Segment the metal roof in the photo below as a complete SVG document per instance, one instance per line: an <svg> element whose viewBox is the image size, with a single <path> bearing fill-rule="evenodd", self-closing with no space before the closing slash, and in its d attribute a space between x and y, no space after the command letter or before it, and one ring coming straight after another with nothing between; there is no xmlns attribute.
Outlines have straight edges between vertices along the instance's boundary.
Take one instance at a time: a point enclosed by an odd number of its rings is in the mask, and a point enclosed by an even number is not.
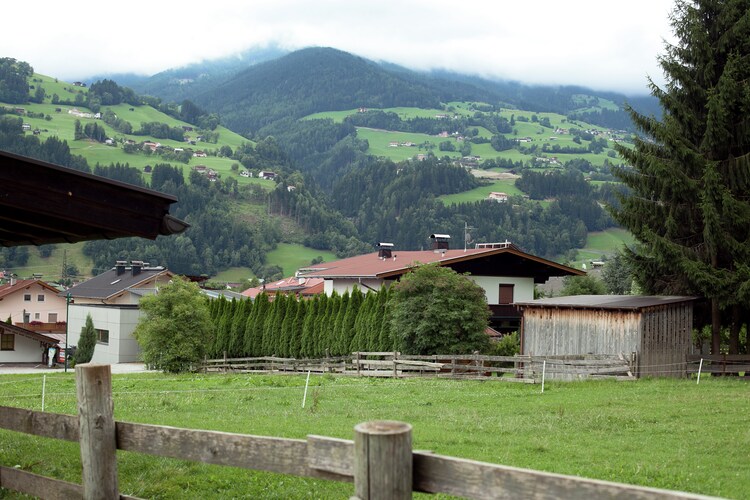
<svg viewBox="0 0 750 500"><path fill-rule="evenodd" d="M69 294L73 299L77 298L100 299L104 300L132 288L157 276L164 274L172 277L172 273L163 267L143 267L137 274L133 274L132 266L128 266L120 270L120 274L118 274L118 269L115 267L84 282L74 286L67 290L59 293L60 296L65 296Z"/></svg>
<svg viewBox="0 0 750 500"><path fill-rule="evenodd" d="M170 195L93 175L68 168L6 152L0 150L0 246L35 245L128 237L139 237L154 239L160 235L168 235L182 232L190 225L169 215L169 207L178 200Z"/></svg>
<svg viewBox="0 0 750 500"><path fill-rule="evenodd" d="M523 308L528 307L568 308L589 309L627 309L634 310L664 305L697 300L697 297L683 296L644 296L622 295L576 295L572 296L545 298L526 302L517 302L516 305Z"/></svg>

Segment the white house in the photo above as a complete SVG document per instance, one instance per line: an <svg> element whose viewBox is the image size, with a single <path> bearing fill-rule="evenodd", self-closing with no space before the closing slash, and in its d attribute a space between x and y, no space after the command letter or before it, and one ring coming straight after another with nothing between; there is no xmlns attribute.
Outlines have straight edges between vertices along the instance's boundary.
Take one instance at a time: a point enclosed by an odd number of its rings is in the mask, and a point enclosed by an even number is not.
<svg viewBox="0 0 750 500"><path fill-rule="evenodd" d="M85 324L86 318L90 313L97 333L97 343L95 347L92 362L111 364L139 361L140 349L133 335L141 314L138 304L142 296L155 293L160 285L168 283L174 275L163 267L152 267L140 261L134 261L129 265L124 261L118 261L113 268L95 277L68 290L63 294L70 294L72 301L69 306L68 323L69 334L68 345L78 345L81 331Z"/></svg>

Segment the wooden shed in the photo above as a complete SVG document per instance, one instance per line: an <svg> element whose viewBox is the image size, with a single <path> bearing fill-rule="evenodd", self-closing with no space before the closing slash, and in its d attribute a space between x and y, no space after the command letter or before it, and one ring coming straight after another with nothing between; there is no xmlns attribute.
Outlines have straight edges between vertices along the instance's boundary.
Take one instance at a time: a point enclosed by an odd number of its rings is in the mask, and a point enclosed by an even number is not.
<svg viewBox="0 0 750 500"><path fill-rule="evenodd" d="M693 297L672 296L581 295L540 299L516 304L522 308L521 354L537 356L585 355L636 355L636 376L684 376L686 356L690 351L693 322Z"/></svg>

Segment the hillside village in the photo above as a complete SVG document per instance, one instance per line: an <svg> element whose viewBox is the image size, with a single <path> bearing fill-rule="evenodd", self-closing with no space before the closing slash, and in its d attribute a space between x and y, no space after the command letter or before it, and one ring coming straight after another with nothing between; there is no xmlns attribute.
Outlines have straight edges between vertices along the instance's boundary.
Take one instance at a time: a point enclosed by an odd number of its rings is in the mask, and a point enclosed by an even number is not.
<svg viewBox="0 0 750 500"><path fill-rule="evenodd" d="M37 73L29 62L0 57L0 493L48 498L412 498L413 492L471 498L699 498L701 494L744 499L750 486L746 421L750 372L748 236L748 142L742 131L749 100L745 0L678 4L670 18L677 38L658 59L668 81L647 100L574 86L530 85L444 71L419 71L325 47L274 52L258 64L237 56L145 77L58 78Z"/></svg>

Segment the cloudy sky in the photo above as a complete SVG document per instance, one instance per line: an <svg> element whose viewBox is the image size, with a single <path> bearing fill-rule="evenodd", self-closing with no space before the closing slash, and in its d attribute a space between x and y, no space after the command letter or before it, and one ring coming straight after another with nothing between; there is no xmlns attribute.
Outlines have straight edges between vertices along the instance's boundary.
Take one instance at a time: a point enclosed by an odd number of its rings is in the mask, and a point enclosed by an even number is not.
<svg viewBox="0 0 750 500"><path fill-rule="evenodd" d="M389 61L415 69L444 69L530 83L579 85L634 94L647 93L647 75L660 85L664 80L656 58L663 53L664 42L673 40L668 18L675 0L630 0L622 3L609 0L461 0L385 0L364 2L356 0L223 0L174 2L134 0L123 2L38 0L34 2L3 2L3 28L0 32L0 56L28 61L38 72L66 80L97 74L131 72L148 75L202 60L221 57L273 43L290 50L310 46L330 46L371 59Z"/></svg>

